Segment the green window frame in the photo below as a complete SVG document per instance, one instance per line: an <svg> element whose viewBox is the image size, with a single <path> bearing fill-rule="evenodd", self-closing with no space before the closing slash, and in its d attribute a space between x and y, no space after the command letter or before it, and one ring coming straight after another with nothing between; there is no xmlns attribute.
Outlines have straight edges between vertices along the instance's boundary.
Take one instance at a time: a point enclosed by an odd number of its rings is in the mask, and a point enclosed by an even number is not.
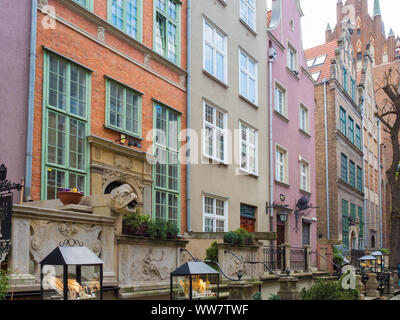
<svg viewBox="0 0 400 320"><path fill-rule="evenodd" d="M347 248L349 248L349 224L348 217L349 219L348 212L348 201L344 200L342 200L342 233L343 245Z"/></svg>
<svg viewBox="0 0 400 320"><path fill-rule="evenodd" d="M357 190L361 192L363 192L363 177L362 168L358 166L357 167Z"/></svg>
<svg viewBox="0 0 400 320"><path fill-rule="evenodd" d="M45 52L44 56L43 89L42 148L42 167L41 196L42 200L57 198L57 190L65 188L78 188L82 192L89 195L89 148L87 137L90 133L90 118L89 114L90 108L91 75L88 70L57 54Z"/></svg>
<svg viewBox="0 0 400 320"><path fill-rule="evenodd" d="M364 228L363 213L363 209L362 207L358 207L358 211L359 225L359 239L364 239Z"/></svg>
<svg viewBox="0 0 400 320"><path fill-rule="evenodd" d="M341 178L343 181L347 183L348 181L348 173L347 156L346 156L343 154L341 154Z"/></svg>
<svg viewBox="0 0 400 320"><path fill-rule="evenodd" d="M108 0L108 6L107 10L108 14L108 19L109 23L138 41L142 43L142 36L143 30L142 26L143 22L143 0Z"/></svg>
<svg viewBox="0 0 400 320"><path fill-rule="evenodd" d="M350 160L349 171L349 182L351 186L356 187L356 167L354 162Z"/></svg>
<svg viewBox="0 0 400 320"><path fill-rule="evenodd" d="M90 11L93 11L93 0L73 0L73 1Z"/></svg>
<svg viewBox="0 0 400 320"><path fill-rule="evenodd" d="M354 144L354 121L349 115L348 122L348 137L353 144Z"/></svg>
<svg viewBox="0 0 400 320"><path fill-rule="evenodd" d="M355 142L356 146L360 151L361 149L361 128L357 125L356 124L355 137Z"/></svg>
<svg viewBox="0 0 400 320"><path fill-rule="evenodd" d="M355 204L351 203L350 206L350 215L354 222L357 218L357 211L356 213L357 208Z"/></svg>
<svg viewBox="0 0 400 320"><path fill-rule="evenodd" d="M106 127L131 136L141 139L142 126L141 122L142 102L142 94L132 88L130 88L116 81L110 79L106 79L106 113L105 117L106 123Z"/></svg>
<svg viewBox="0 0 400 320"><path fill-rule="evenodd" d="M180 65L181 41L181 2L177 0L154 0L153 19L153 50L155 51L173 63Z"/></svg>
<svg viewBox="0 0 400 320"><path fill-rule="evenodd" d="M346 124L347 120L346 115L346 111L342 108L344 107L340 107L339 113L340 117L340 131L346 136L347 129Z"/></svg>
<svg viewBox="0 0 400 320"><path fill-rule="evenodd" d="M174 222L181 230L181 216L180 212L181 204L181 168L179 158L179 148L180 150L179 138L181 115L173 110L155 101L154 106L154 137L153 152L157 159L156 163L153 166L153 211L152 215L153 219L161 219Z"/></svg>
<svg viewBox="0 0 400 320"><path fill-rule="evenodd" d="M355 80L351 78L351 96L354 102L355 100L356 102L356 87Z"/></svg>

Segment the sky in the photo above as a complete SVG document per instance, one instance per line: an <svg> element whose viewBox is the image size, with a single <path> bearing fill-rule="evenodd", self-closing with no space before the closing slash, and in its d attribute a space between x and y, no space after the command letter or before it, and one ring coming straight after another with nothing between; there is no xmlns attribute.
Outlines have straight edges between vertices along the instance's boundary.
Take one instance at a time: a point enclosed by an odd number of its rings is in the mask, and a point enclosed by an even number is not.
<svg viewBox="0 0 400 320"><path fill-rule="evenodd" d="M337 0L300 0L301 6L303 10L304 16L302 20L303 45L305 50L306 49L325 43L325 32L328 21L333 29L336 24L336 6ZM382 18L385 24L386 37L389 32L390 28L392 28L396 36L400 35L400 21L399 17L400 9L400 0L380 0ZM372 16L374 0L368 0L369 4L369 11Z"/></svg>

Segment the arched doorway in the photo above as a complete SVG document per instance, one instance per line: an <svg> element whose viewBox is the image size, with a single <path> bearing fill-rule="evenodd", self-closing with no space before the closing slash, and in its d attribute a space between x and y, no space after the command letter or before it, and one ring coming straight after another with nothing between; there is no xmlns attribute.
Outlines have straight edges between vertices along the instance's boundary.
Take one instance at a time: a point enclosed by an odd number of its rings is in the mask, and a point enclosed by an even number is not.
<svg viewBox="0 0 400 320"><path fill-rule="evenodd" d="M352 250L356 249L356 235L354 231L352 231L351 236L350 246L350 250Z"/></svg>
<svg viewBox="0 0 400 320"><path fill-rule="evenodd" d="M104 194L110 194L112 190L122 185L123 185L123 183L119 181L113 181L115 182L111 182L106 188L105 187Z"/></svg>
<svg viewBox="0 0 400 320"><path fill-rule="evenodd" d="M371 240L371 247L373 250L376 246L375 237L376 236L372 235Z"/></svg>

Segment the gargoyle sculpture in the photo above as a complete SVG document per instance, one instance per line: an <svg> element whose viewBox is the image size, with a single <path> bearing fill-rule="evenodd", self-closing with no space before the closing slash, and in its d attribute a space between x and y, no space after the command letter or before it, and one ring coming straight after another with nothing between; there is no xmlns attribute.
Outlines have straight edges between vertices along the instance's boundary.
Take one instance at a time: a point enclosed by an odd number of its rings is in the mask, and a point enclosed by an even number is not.
<svg viewBox="0 0 400 320"><path fill-rule="evenodd" d="M116 212L121 214L125 214L136 213L136 207L138 198L131 186L127 183L116 188L111 191L111 209Z"/></svg>

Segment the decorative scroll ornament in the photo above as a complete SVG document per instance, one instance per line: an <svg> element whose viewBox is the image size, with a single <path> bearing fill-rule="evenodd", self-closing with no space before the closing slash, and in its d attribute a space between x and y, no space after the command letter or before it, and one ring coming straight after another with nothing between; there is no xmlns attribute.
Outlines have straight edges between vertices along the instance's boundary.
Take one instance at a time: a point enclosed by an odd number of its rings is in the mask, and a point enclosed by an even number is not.
<svg viewBox="0 0 400 320"><path fill-rule="evenodd" d="M8 254L10 250L11 246L11 240L0 240L0 263L2 263L4 261Z"/></svg>
<svg viewBox="0 0 400 320"><path fill-rule="evenodd" d="M62 247L81 247L83 246L83 242L79 241L80 240L70 239L65 239L65 240L60 242L59 246Z"/></svg>
<svg viewBox="0 0 400 320"><path fill-rule="evenodd" d="M70 236L75 234L78 232L78 228L76 225L69 223L64 223L59 226L59 232L66 237L70 237Z"/></svg>

